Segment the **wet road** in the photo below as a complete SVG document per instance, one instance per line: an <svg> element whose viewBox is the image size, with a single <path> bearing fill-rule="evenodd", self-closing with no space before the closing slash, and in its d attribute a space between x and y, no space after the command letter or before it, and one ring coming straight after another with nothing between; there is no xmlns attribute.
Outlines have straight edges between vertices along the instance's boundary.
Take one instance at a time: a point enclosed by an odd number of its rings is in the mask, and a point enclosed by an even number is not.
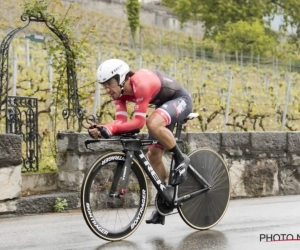
<svg viewBox="0 0 300 250"><path fill-rule="evenodd" d="M74 211L67 213L61 213L4 218L0 218L0 249L7 250L31 249L36 250L45 249L62 250L85 249L102 250L106 249L131 250L192 250L196 249L249 250L285 249L294 250L300 250L300 196L283 196L281 197L273 197L232 200L226 213L220 223L210 230L199 232L189 227L183 222L178 214L166 217L166 225L147 225L144 221L134 234L121 242L108 242L96 237L89 229L85 223L80 211ZM150 215L152 207L147 210L146 217ZM266 242L266 236L269 241L274 240L278 241Z"/></svg>

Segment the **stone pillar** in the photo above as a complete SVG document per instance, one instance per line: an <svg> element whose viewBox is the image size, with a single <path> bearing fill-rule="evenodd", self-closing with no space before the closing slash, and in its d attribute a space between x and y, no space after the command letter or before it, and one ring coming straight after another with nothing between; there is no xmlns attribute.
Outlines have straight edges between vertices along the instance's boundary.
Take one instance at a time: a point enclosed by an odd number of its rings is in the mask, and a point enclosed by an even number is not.
<svg viewBox="0 0 300 250"><path fill-rule="evenodd" d="M88 150L85 148L84 141L90 137L87 133L67 132L63 132L57 134L57 146L58 150L57 155L57 165L59 169L58 174L58 187L63 190L72 191L80 191L84 175L85 170L91 165L96 158L111 148L112 143L105 142L97 144L89 145L94 151Z"/></svg>
<svg viewBox="0 0 300 250"><path fill-rule="evenodd" d="M22 179L21 174L22 152L22 148L21 146L22 140L21 136L16 135L12 134L0 134L0 213L11 212L16 211L16 203L15 198L20 197L21 191L21 187Z"/></svg>

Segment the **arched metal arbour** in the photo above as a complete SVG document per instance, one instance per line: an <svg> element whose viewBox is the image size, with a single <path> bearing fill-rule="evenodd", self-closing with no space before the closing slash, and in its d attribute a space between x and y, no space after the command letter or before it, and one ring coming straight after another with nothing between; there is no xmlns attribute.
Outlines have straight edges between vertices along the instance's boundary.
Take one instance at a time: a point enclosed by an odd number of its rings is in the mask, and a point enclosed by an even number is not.
<svg viewBox="0 0 300 250"><path fill-rule="evenodd" d="M21 15L21 20L27 23L22 27L17 28L8 33L1 43L0 50L0 120L2 116L1 113L5 110L6 133L12 133L23 134L23 139L26 143L27 156L23 158L23 166L26 170L33 171L38 169L38 139L37 117L38 113L37 108L37 101L33 98L20 97L14 96L8 96L9 74L9 47L16 34L24 29L32 22L42 22L60 39L63 44L65 49L67 78L68 92L67 107L63 110L62 115L66 122L67 128L69 130L69 120L72 116L77 118L78 122L78 131L81 131L83 118L84 117L84 112L79 103L77 83L75 68L75 57L73 52L70 47L68 36L55 27L54 22L54 18L50 15L46 17L41 13L36 16L25 14ZM20 116L22 112L18 111L18 107L27 107L28 111L25 112L26 120L26 131L24 135L20 130L21 124L22 124Z"/></svg>

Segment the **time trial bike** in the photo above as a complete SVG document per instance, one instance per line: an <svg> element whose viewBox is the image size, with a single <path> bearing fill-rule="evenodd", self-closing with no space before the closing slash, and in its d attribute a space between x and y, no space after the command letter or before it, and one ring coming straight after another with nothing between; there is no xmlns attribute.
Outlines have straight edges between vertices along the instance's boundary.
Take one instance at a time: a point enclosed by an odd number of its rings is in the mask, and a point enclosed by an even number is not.
<svg viewBox="0 0 300 250"><path fill-rule="evenodd" d="M138 227L143 220L149 201L149 187L150 182L158 190L155 199L155 205L159 213L166 216L173 214L176 209L184 222L191 227L197 230L206 230L216 225L223 217L227 209L230 198L230 179L227 167L222 157L216 152L209 148L199 148L189 153L190 161L186 180L182 183L175 187L165 184L157 175L147 158L143 147L157 142L158 141L138 138L139 130L135 130L130 133L115 135L119 138L101 139L86 139L85 146L90 149L88 144L115 141L119 141L123 147L122 151L107 152L96 159L86 172L81 189L81 208L86 223L93 233L104 240L115 241L121 240L131 235ZM181 139L182 125L188 121L198 116L198 113L192 113L183 121L176 124L175 137L179 146L184 142ZM169 184L174 172L174 164L172 158L170 167Z"/></svg>

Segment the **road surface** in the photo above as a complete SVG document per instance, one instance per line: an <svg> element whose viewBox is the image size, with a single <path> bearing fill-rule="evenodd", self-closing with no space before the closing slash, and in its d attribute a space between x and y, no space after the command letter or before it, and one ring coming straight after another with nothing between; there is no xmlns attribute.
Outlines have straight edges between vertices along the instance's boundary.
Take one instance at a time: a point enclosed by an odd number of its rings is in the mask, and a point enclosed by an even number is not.
<svg viewBox="0 0 300 250"><path fill-rule="evenodd" d="M185 224L178 214L166 217L166 225L147 225L144 221L134 234L119 242L107 242L95 236L86 225L80 211L74 211L63 213L54 213L16 217L10 217L0 218L0 249L11 250L29 249L34 250L52 250L85 249L102 250L106 249L147 250L194 250L198 249L247 250L265 250L270 249L275 250L279 249L300 250L300 195L298 196L286 196L231 200L227 212L219 224L212 229L205 231L196 231ZM146 219L150 214L153 207L147 209Z"/></svg>

